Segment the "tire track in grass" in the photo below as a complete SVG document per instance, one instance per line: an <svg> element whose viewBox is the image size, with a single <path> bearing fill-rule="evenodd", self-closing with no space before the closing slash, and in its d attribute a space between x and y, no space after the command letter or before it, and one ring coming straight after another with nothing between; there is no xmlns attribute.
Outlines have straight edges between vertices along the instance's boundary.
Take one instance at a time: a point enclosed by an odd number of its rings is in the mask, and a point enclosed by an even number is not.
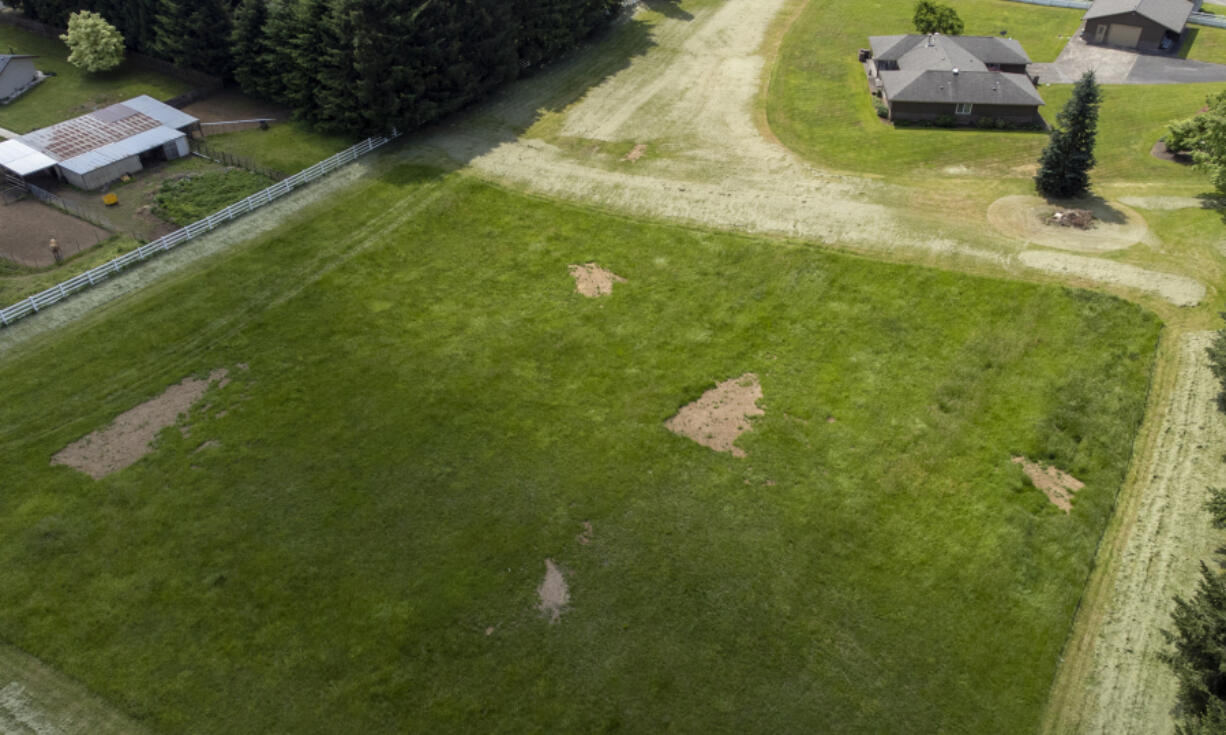
<svg viewBox="0 0 1226 735"><path fill-rule="evenodd" d="M85 686L13 647L0 644L0 733L22 735L144 735L149 730L88 690Z"/></svg>
<svg viewBox="0 0 1226 735"><path fill-rule="evenodd" d="M1160 629L1170 627L1174 595L1191 595L1198 576L1198 564L1226 539L1225 535L1212 529L1204 506L1209 486L1226 484L1226 464L1221 459L1226 443L1226 417L1217 411L1215 399L1220 387L1210 370L1206 350L1214 334L1206 331L1183 334L1175 346L1175 373L1164 416L1150 444L1134 459L1133 478L1115 511L1120 527L1108 535L1108 546L1099 551L1098 563L1105 566L1088 587L1065 655L1066 661L1055 681L1043 730L1049 734L1100 733L1150 735L1174 732L1175 679L1157 655L1167 648Z"/></svg>
<svg viewBox="0 0 1226 735"><path fill-rule="evenodd" d="M622 68L582 60L547 70L479 109L471 124L448 127L403 152L406 157L433 162L446 161L484 179L551 197L604 207L632 215L751 233L784 235L892 257L901 252L946 264L968 257L1014 274L1031 268L1067 280L1073 268L1079 282L1141 289L1180 306L1196 305L1203 297L1204 287L1192 278L1094 259L1089 266L1045 253L1021 253L1022 240L1001 241L1002 249L976 247L906 212L907 188L887 181L821 171L763 135L753 117L767 62L763 49L771 24L789 0L728 0L694 8L690 18L659 18L642 8L630 22L643 25L613 32L607 56L626 59ZM619 166L615 155L577 152L566 147L577 140L626 148L648 143L645 157ZM554 119L558 137L542 139L521 136L543 110L559 111ZM634 48L626 39L638 31L649 35L637 54L615 55ZM575 102L568 97L583 78L600 80Z"/></svg>

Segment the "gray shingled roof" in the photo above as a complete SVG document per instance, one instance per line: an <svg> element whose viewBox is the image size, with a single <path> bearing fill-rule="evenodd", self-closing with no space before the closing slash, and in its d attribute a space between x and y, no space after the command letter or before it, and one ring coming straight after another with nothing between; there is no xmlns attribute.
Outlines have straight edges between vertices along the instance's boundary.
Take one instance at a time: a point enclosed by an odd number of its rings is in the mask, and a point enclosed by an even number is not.
<svg viewBox="0 0 1226 735"><path fill-rule="evenodd" d="M883 83L886 97L892 102L922 102L1009 105L1029 105L1042 106L1044 102L1028 78L1022 74L981 71L960 71L956 74L951 70L905 70L879 72Z"/></svg>
<svg viewBox="0 0 1226 735"><path fill-rule="evenodd" d="M1028 64L1031 60L1017 41L998 37L927 35L910 34L906 35L874 36L869 38L874 57L880 60L897 61L901 67L923 64L923 68L944 68L976 66L982 67L986 64ZM947 59L952 63L944 64L940 59Z"/></svg>
<svg viewBox="0 0 1226 735"><path fill-rule="evenodd" d="M11 59L19 59L38 58L34 55L8 54L0 54L0 73L3 73Z"/></svg>
<svg viewBox="0 0 1226 735"><path fill-rule="evenodd" d="M1185 0L1094 0L1092 5L1083 18L1089 20L1134 12L1174 32L1182 32L1193 9L1193 4Z"/></svg>

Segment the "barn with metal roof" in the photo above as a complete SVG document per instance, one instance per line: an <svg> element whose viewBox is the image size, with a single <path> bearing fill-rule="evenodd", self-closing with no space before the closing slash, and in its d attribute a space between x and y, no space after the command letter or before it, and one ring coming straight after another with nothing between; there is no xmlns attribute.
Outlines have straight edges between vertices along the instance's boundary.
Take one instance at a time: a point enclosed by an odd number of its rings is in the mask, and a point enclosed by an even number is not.
<svg viewBox="0 0 1226 735"><path fill-rule="evenodd" d="M187 131L198 122L196 118L145 95L137 97L46 128L39 129L0 144L0 167L21 177L49 169L71 184L85 190L97 189L125 175L140 171L147 162L179 158L188 155Z"/></svg>

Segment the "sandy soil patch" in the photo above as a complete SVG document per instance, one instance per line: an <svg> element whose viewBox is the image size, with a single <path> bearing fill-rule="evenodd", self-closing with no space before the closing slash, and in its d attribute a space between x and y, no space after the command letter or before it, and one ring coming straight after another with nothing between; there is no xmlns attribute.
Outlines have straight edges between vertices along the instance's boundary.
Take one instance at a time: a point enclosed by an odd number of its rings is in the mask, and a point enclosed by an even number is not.
<svg viewBox="0 0 1226 735"><path fill-rule="evenodd" d="M729 452L736 457L745 457L746 453L734 445L735 440L743 433L752 429L749 417L766 413L755 403L764 396L756 374L746 373L741 376L718 383L716 387L707 391L697 400L685 406L664 424L669 430L716 451Z"/></svg>
<svg viewBox="0 0 1226 735"><path fill-rule="evenodd" d="M1226 419L1216 410L1215 399L1219 387L1209 368L1206 351L1213 335L1210 331L1182 335L1177 345L1176 373L1168 408L1149 451L1139 454L1134 472L1136 486L1129 489L1116 513L1123 519L1117 536L1100 553L1098 563L1108 565L1102 585L1091 586L1089 595L1106 598L1103 602L1088 598L1082 605L1078 618L1090 614L1092 634L1071 640L1053 691L1054 709L1049 711L1043 731L1050 733L1110 733L1148 735L1173 732L1174 725L1169 712L1174 703L1175 679L1157 657L1166 647L1159 629L1170 626L1173 595L1191 595L1198 578L1198 561L1207 559L1226 537L1211 528L1205 506L1207 487L1226 485L1226 465L1220 459L1226 441Z"/></svg>
<svg viewBox="0 0 1226 735"><path fill-rule="evenodd" d="M626 161L634 162L640 159L645 153L647 149L646 144L636 144L632 150L622 159Z"/></svg>
<svg viewBox="0 0 1226 735"><path fill-rule="evenodd" d="M1204 298L1206 290L1204 285L1193 279L1172 274L1156 272L1125 264L1089 257L1035 250L1022 252L1018 256L1019 261L1025 266L1056 274L1065 275L1105 284L1112 284L1140 290L1156 295L1177 306L1195 306Z"/></svg>
<svg viewBox="0 0 1226 735"><path fill-rule="evenodd" d="M56 264L49 247L49 240L55 238L64 258L71 257L96 245L110 236L109 232L33 199L25 199L6 205L0 205L0 256L24 266L41 268Z"/></svg>
<svg viewBox="0 0 1226 735"><path fill-rule="evenodd" d="M1131 196L1129 197L1122 197L1118 200L1123 204L1133 207L1158 211L1176 210L1190 208L1205 208L1205 201L1194 197L1164 196Z"/></svg>
<svg viewBox="0 0 1226 735"><path fill-rule="evenodd" d="M1013 463L1020 464L1024 472L1034 485L1046 495L1051 502L1067 514L1071 511L1071 503L1074 493L1084 488L1084 484L1072 476L1052 466L1045 467L1039 463L1031 461L1023 457L1016 456L1012 458Z"/></svg>
<svg viewBox="0 0 1226 735"><path fill-rule="evenodd" d="M1046 224L1045 220L1058 209L1041 198L1022 195L1010 195L997 200L988 209L987 216L990 223L1000 232L1008 237L1059 249L1083 252L1103 252L1124 249L1141 241L1149 229L1142 216L1125 205L1098 201L1079 202L1078 207L1090 210L1095 218L1094 226L1086 230Z"/></svg>
<svg viewBox="0 0 1226 735"><path fill-rule="evenodd" d="M614 283L625 283L627 280L592 262L581 265L573 264L569 266L570 273L574 279L577 292L588 298L595 298L612 293Z"/></svg>
<svg viewBox="0 0 1226 735"><path fill-rule="evenodd" d="M246 95L236 90L221 90L183 108L185 112L205 122L217 122L263 118L272 118L280 120L289 120L289 110Z"/></svg>
<svg viewBox="0 0 1226 735"><path fill-rule="evenodd" d="M213 383L224 384L227 374L226 369L216 369L205 379L186 378L179 383L168 388L160 395L121 414L107 428L96 431L69 445L55 455L51 461L51 465L66 465L99 479L133 464L152 450L152 443L159 431L174 424L180 414L187 413Z"/></svg>
<svg viewBox="0 0 1226 735"><path fill-rule="evenodd" d="M570 599L568 587L564 575L551 559L546 558L545 562L546 568L546 575L537 590L539 601L537 608L542 614L549 616L551 623L557 623Z"/></svg>

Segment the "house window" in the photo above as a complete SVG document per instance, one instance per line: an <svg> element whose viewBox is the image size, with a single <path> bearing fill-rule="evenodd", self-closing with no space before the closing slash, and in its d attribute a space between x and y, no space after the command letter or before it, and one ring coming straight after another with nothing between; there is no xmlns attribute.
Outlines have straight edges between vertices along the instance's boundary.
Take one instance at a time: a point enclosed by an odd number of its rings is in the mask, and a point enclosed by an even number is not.
<svg viewBox="0 0 1226 735"><path fill-rule="evenodd" d="M956 103L955 113L958 115L970 115L972 110L972 103Z"/></svg>

